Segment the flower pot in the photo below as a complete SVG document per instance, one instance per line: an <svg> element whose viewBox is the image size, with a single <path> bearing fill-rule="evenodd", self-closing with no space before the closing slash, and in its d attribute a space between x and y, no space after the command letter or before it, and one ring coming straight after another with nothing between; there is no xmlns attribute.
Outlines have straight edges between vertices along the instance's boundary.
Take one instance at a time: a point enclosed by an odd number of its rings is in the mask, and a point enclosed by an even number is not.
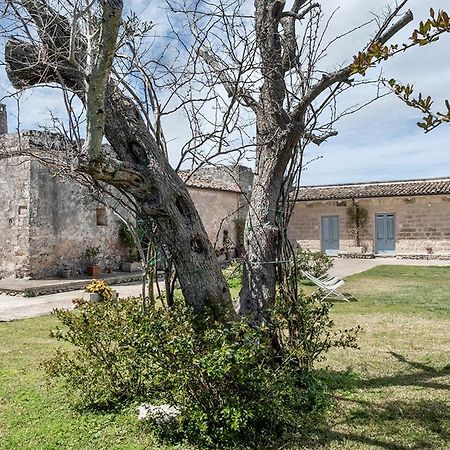
<svg viewBox="0 0 450 450"><path fill-rule="evenodd" d="M101 274L101 270L99 265L93 265L87 267L87 271L88 275L95 277L99 276Z"/></svg>
<svg viewBox="0 0 450 450"><path fill-rule="evenodd" d="M142 268L142 266L140 262L123 262L121 266L122 271L127 272L133 272L140 271Z"/></svg>
<svg viewBox="0 0 450 450"><path fill-rule="evenodd" d="M63 268L61 271L61 277L64 278L70 278L71 274L71 268Z"/></svg>
<svg viewBox="0 0 450 450"><path fill-rule="evenodd" d="M83 299L84 300L90 302L99 302L103 301L101 295L97 293L84 292L82 297ZM115 300L118 298L118 294L117 291L113 290L112 292L112 296L111 300Z"/></svg>

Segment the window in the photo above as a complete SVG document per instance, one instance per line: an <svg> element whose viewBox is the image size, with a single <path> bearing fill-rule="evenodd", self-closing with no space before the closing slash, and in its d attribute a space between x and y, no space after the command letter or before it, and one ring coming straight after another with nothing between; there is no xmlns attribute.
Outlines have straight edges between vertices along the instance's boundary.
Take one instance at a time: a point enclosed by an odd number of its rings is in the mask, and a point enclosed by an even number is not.
<svg viewBox="0 0 450 450"><path fill-rule="evenodd" d="M97 207L96 210L96 220L97 226L107 226L108 221L107 220L107 212L105 207Z"/></svg>

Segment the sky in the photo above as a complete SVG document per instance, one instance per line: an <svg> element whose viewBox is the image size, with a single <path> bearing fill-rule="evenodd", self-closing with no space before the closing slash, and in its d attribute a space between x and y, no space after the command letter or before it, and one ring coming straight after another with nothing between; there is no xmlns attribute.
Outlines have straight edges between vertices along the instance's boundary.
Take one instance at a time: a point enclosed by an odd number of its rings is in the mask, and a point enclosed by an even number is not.
<svg viewBox="0 0 450 450"><path fill-rule="evenodd" d="M450 153L449 148L450 126L443 125L427 135L415 124L421 117L418 111L410 109L394 96L388 96L341 120L335 125L339 135L319 146L308 147L306 161L313 160L302 173L302 184L310 185L424 178L450 176ZM422 92L432 96L438 106L443 105L443 100L450 97L450 36L443 36L439 42L423 48L416 48L389 61L382 65L383 74L388 78L394 78L404 83L413 83L417 92ZM327 35L331 38L373 18L374 13L381 14L386 4L386 0L328 0L323 2L324 14L328 16L337 9ZM63 115L64 107L59 96L51 88L23 94L21 102L20 129L32 129L49 122L50 114ZM334 70L340 65L351 61L353 56L366 44L369 36L375 32L375 25L371 26L338 41L330 50L323 67ZM128 5L143 18L152 20L155 24L155 33L163 39L168 33L167 12L163 2L156 0L130 0ZM448 0L411 0L408 4L415 17L413 23L394 38L390 43L404 43L416 24L422 19L426 19L431 5L435 10L448 8ZM184 118L180 117L165 121L165 131L170 144L172 163L176 162L177 150L187 138L187 123L182 126ZM340 100L339 108L363 103L371 98L373 91L364 87L349 90ZM11 130L17 126L17 108L14 100L6 99ZM12 91L2 67L0 65L0 97ZM377 75L380 68L371 74ZM248 0L250 8L253 1Z"/></svg>

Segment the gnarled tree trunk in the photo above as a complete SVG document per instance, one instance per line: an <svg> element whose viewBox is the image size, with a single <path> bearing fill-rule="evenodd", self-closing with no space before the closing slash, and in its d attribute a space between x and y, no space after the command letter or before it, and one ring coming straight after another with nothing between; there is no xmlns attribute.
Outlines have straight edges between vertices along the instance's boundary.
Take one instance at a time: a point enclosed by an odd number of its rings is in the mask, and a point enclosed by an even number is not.
<svg viewBox="0 0 450 450"><path fill-rule="evenodd" d="M255 0L256 35L261 61L261 71L264 80L256 112L257 135L256 148L257 166L252 188L252 194L247 218L244 243L246 252L243 285L239 298L238 312L251 318L253 322L258 323L264 319L266 309L273 305L275 299L277 246L279 241L279 230L276 224L276 215L286 168L300 134L295 128L295 124L284 109L286 93L284 78L285 74L280 36L278 29L280 12L277 8L277 3L264 0Z"/></svg>
<svg viewBox="0 0 450 450"><path fill-rule="evenodd" d="M105 101L105 135L115 151L117 158L101 155L92 161L81 161L79 169L97 180L115 187L129 195L137 204L140 217L143 221L152 220L157 224L161 241L171 253L186 302L198 311L209 310L218 317L230 317L234 315L228 288L202 222L184 183L170 166L163 151L157 144L133 102L114 84L108 84ZM79 68L83 66L84 48L82 41L77 50L78 64L72 63L67 56L70 39L70 26L65 18L56 13L45 0L25 0L21 2L39 29L40 43L11 39L6 43L5 56L8 77L16 88L21 89L45 83L58 83L77 93L81 101L85 102L86 84L85 74Z"/></svg>

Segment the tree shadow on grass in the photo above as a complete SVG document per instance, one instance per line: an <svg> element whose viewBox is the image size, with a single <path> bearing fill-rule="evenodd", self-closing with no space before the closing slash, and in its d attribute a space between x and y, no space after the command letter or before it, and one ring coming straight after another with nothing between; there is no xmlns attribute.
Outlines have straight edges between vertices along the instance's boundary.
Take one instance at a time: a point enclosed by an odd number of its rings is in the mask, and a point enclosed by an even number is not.
<svg viewBox="0 0 450 450"><path fill-rule="evenodd" d="M444 448L443 443L450 443L450 406L448 402L437 400L401 401L403 400L373 402L349 399L341 399L341 405L346 402L356 405L346 410L345 417L336 420L331 429L324 431L320 444L325 444L337 441L343 442L348 441L393 450Z"/></svg>
<svg viewBox="0 0 450 450"><path fill-rule="evenodd" d="M365 380L359 380L356 387L361 388L389 387L392 386L415 386L422 387L445 390L450 390L450 384L435 382L433 380L450 374L450 365L445 366L443 369L439 370L429 365L409 360L400 354L393 352L388 352L399 361L406 364L415 371L411 373L403 373L391 376L385 376L372 378Z"/></svg>
<svg viewBox="0 0 450 450"><path fill-rule="evenodd" d="M407 386L450 391L450 384L435 382L436 378L443 377L450 374L450 364L440 370L428 365L410 360L395 352L391 352L392 356L401 362L408 365L411 370L407 373L372 378L364 380L349 372L328 372L322 375L338 402L335 411L335 420L327 430L323 430L318 441L310 448L340 442L352 442L361 445L384 449L395 450L445 448L450 445L450 401L427 399L414 400L404 399L392 400L380 398L379 402L360 399L355 392L359 390ZM352 396L342 396L335 391L353 392Z"/></svg>

